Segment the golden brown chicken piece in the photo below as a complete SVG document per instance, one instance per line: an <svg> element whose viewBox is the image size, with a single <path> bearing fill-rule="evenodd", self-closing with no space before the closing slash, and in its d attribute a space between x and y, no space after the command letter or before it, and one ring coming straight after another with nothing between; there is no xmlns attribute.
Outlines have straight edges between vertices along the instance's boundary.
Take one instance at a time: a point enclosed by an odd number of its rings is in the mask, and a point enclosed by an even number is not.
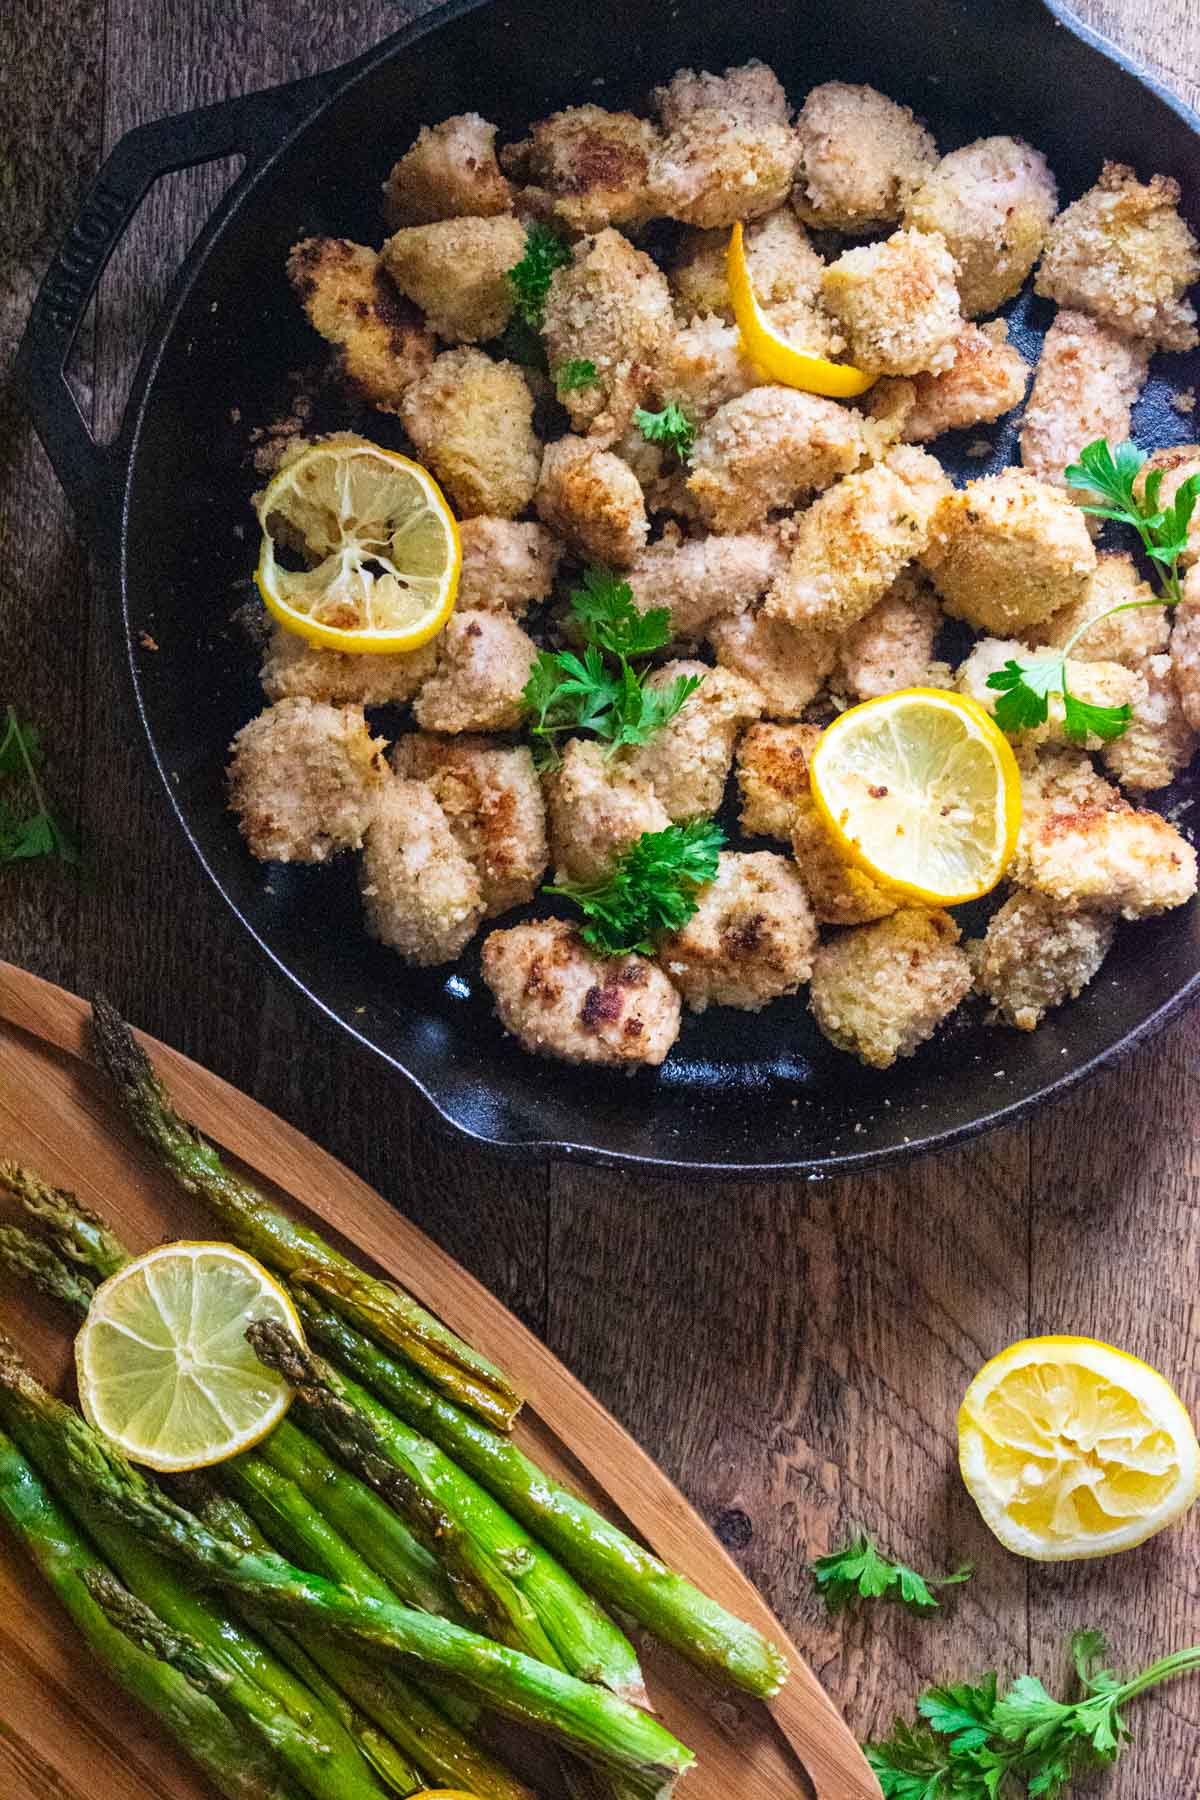
<svg viewBox="0 0 1200 1800"><path fill-rule="evenodd" d="M305 697L339 706L355 705L368 706L401 705L410 701L436 665L437 653L433 641L411 652L384 655L346 653L310 645L294 633L275 627L259 675L268 700Z"/></svg>
<svg viewBox="0 0 1200 1800"><path fill-rule="evenodd" d="M910 1056L956 1008L973 984L970 962L958 943L960 932L952 917L944 911L907 907L876 923L852 928L822 944L813 961L810 995L811 1010L822 1033L838 1048L851 1053L870 1068L887 1069L899 1058Z"/></svg>
<svg viewBox="0 0 1200 1800"><path fill-rule="evenodd" d="M691 457L687 488L709 528L722 533L743 532L763 523L771 511L795 506L799 500L825 488L856 467L864 451L860 414L827 398L788 387L764 385L724 404L699 430Z"/></svg>
<svg viewBox="0 0 1200 1800"><path fill-rule="evenodd" d="M407 390L399 413L420 458L426 462L444 488L460 516L513 518L531 503L541 465L541 446L533 428L533 397L520 369L512 362L494 361L479 349L468 347L442 352L425 375Z"/></svg>
<svg viewBox="0 0 1200 1800"><path fill-rule="evenodd" d="M523 226L510 215L483 218L459 218L400 229L385 242L380 256L396 287L423 311L428 328L448 343L474 343L497 337L508 323L515 301L506 275L522 258L527 240Z"/></svg>
<svg viewBox="0 0 1200 1800"><path fill-rule="evenodd" d="M337 349L340 368L347 382L379 409L396 413L411 384L433 363L434 343L417 310L399 294L374 250L339 238L312 237L298 242L289 253L287 273L314 329Z"/></svg>
<svg viewBox="0 0 1200 1800"><path fill-rule="evenodd" d="M940 609L928 583L919 570L910 568L902 572L888 592L839 642L837 654L837 681L851 698L864 702L907 687L941 685L941 670L933 667L933 646L941 621Z"/></svg>
<svg viewBox="0 0 1200 1800"><path fill-rule="evenodd" d="M781 996L795 993L809 977L819 937L803 883L791 859L773 852L721 853L716 878L699 892L697 911L682 929L661 941L657 958L692 1011L703 1012L711 1004L755 1012Z"/></svg>
<svg viewBox="0 0 1200 1800"><path fill-rule="evenodd" d="M514 179L528 185L522 202L533 210L548 212L576 233L593 233L612 225L636 229L656 214L651 185L652 163L660 143L654 125L627 112L609 112L593 104L568 108L532 125L528 138L501 151L501 162Z"/></svg>
<svg viewBox="0 0 1200 1800"><path fill-rule="evenodd" d="M1102 437L1115 447L1131 438L1131 414L1146 379L1151 348L1079 312L1060 309L1046 335L1020 435L1021 465L1037 478L1067 487L1064 471L1084 447Z"/></svg>
<svg viewBox="0 0 1200 1800"><path fill-rule="evenodd" d="M1171 631L1167 607L1153 604L1154 592L1140 576L1129 553L1101 552L1085 593L1079 601L1056 610L1049 619L1035 628L1037 642L1061 649L1089 620L1093 620L1075 653L1086 660L1116 662L1138 671L1150 657L1166 652ZM1120 606L1129 608L1101 619L1112 608Z"/></svg>
<svg viewBox="0 0 1200 1800"><path fill-rule="evenodd" d="M446 119L436 126L423 126L414 144L394 166L383 188L385 218L391 230L454 218L495 216L512 210L512 190L499 168L495 148L497 128L476 113L466 113Z"/></svg>
<svg viewBox="0 0 1200 1800"><path fill-rule="evenodd" d="M1071 913L1042 895L1020 891L1005 901L989 922L984 938L967 943L976 990L990 1002L1000 1020L1020 1030L1033 1031L1047 1012L1078 996L1096 975L1112 943L1115 927L1111 915L1083 910Z"/></svg>
<svg viewBox="0 0 1200 1800"><path fill-rule="evenodd" d="M561 395L575 431L592 432L601 442L613 442L629 424L634 409L648 393L675 325L669 289L657 265L616 230L607 229L576 244L571 265L554 271L544 309L543 336L551 372L576 359L593 363L597 379L589 385Z"/></svg>
<svg viewBox="0 0 1200 1800"><path fill-rule="evenodd" d="M336 707L304 697L282 699L244 726L233 739L228 769L229 803L251 855L263 861L321 863L340 851L360 847L385 782L384 739L372 737L361 706Z"/></svg>
<svg viewBox="0 0 1200 1800"><path fill-rule="evenodd" d="M1057 186L1044 156L1020 139L996 135L975 141L944 156L904 205L904 223L915 230L940 232L958 266L958 283L962 312L968 318L990 313L1018 292L1041 253L1058 205Z"/></svg>
<svg viewBox="0 0 1200 1800"><path fill-rule="evenodd" d="M933 516L928 544L920 554L947 612L999 637L1029 630L1061 607L1083 598L1096 565L1096 554L1083 515L1062 490L1011 468L998 475L977 480L945 497Z"/></svg>
<svg viewBox="0 0 1200 1800"><path fill-rule="evenodd" d="M366 835L359 879L368 933L417 967L451 962L472 938L484 915L483 895L475 869L455 838L448 819L427 784L392 776L384 788Z"/></svg>
<svg viewBox="0 0 1200 1800"><path fill-rule="evenodd" d="M449 734L513 730L521 723L525 712L523 693L538 653L534 642L507 613L456 611L435 641L438 653L437 669L422 685L413 706L414 717L424 730Z"/></svg>
<svg viewBox="0 0 1200 1800"><path fill-rule="evenodd" d="M603 957L588 949L575 927L564 920L550 918L492 932L482 946L482 976L493 994L501 1023L529 1052L566 1061L628 1069L662 1063L679 1034L681 1014L680 995L660 969L642 956Z"/></svg>
<svg viewBox="0 0 1200 1800"><path fill-rule="evenodd" d="M584 557L622 567L632 564L644 546L649 528L642 490L635 474L619 456L582 437L568 436L546 447L534 502L541 521Z"/></svg>
<svg viewBox="0 0 1200 1800"><path fill-rule="evenodd" d="M786 96L772 69L754 60L721 76L684 70L656 92L665 137L655 157L651 178L656 212L702 229L723 228L739 220L754 220L772 211L786 199L794 177L798 153Z"/></svg>
<svg viewBox="0 0 1200 1800"><path fill-rule="evenodd" d="M700 683L677 714L645 744L629 750L626 765L632 775L648 781L671 819L678 822L715 813L722 801L738 734L744 726L761 715L762 699L752 684L728 669L711 669L698 662L679 660L665 664L648 677L647 688L660 692L682 677L699 676Z"/></svg>
<svg viewBox="0 0 1200 1800"><path fill-rule="evenodd" d="M895 376L945 373L953 364L962 326L954 260L940 234L901 230L884 240L850 249L825 269L821 279L821 300L841 326L847 342L849 361L870 372Z"/></svg>
<svg viewBox="0 0 1200 1800"><path fill-rule="evenodd" d="M592 882L606 877L619 856L644 833L663 830L672 822L647 779L633 772L624 759L609 755L598 742L574 737L563 746L560 764L544 778L551 851L557 884L569 880Z"/></svg>
<svg viewBox="0 0 1200 1800"><path fill-rule="evenodd" d="M534 602L546 599L551 593L561 554L561 545L543 525L533 522L479 516L461 521L459 528L462 558L456 605L461 610L507 611L519 619Z"/></svg>
<svg viewBox="0 0 1200 1800"><path fill-rule="evenodd" d="M795 720L818 695L835 666L836 638L820 629L798 629L761 607L720 617L711 622L707 632L719 665L747 679L760 695L764 714L771 719Z"/></svg>
<svg viewBox="0 0 1200 1800"><path fill-rule="evenodd" d="M899 219L906 202L936 164L937 150L933 139L908 110L870 87L832 81L810 90L795 125L801 152L792 204L805 224L858 236L872 236Z"/></svg>
<svg viewBox="0 0 1200 1800"><path fill-rule="evenodd" d="M1020 403L1029 380L1029 368L1018 350L1007 342L1007 325L999 320L984 325L964 324L953 342L953 363L941 374L921 373L911 380L882 381L872 390L864 403L873 417L882 418L894 412L898 414L900 440L911 443L928 443L948 431L994 422Z"/></svg>
<svg viewBox="0 0 1200 1800"><path fill-rule="evenodd" d="M426 783L442 810L456 842L476 873L486 918L496 916L533 899L548 862L545 808L531 753L526 745L510 746L482 737L460 736L449 738L414 732L401 739L393 751L393 765L401 776Z"/></svg>

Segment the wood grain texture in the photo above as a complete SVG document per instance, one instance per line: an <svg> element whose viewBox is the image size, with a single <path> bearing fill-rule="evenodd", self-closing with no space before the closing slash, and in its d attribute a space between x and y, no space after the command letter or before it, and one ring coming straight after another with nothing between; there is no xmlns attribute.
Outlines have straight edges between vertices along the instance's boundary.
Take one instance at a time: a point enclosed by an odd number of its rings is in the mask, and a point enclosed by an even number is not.
<svg viewBox="0 0 1200 1800"><path fill-rule="evenodd" d="M444 1140L375 1064L323 1030L255 960L176 841L131 727L125 681L60 495L26 427L0 413L0 701L13 696L54 733L57 795L80 815L101 876L84 892L34 869L0 887L0 953L85 992L101 984L142 1024L207 1063L327 1145L431 1233L529 1323L662 1462L791 1627L860 1736L882 1729L928 1680L992 1665L1059 1675L1066 1632L1097 1620L1124 1661L1200 1639L1195 1520L1140 1552L1061 1573L1019 1565L993 1546L966 1503L953 1468L953 1416L968 1374L986 1355L1030 1329L1089 1330L1148 1355L1200 1406L1193 1291L1200 1234L1200 1018L1190 1020L1036 1123L920 1168L850 1184L698 1190L598 1173L502 1163ZM343 60L425 7L342 0L318 9L287 0L15 0L0 22L4 140L17 180L2 182L0 356L20 319L67 208L101 153L130 123ZM831 1628L815 1607L804 1561L860 1519L891 1548L931 1567L973 1554L980 1572L936 1625L883 1616ZM110 429L157 282L199 224L213 187L191 177L163 188L141 215L101 303L95 347L95 418ZM1122 1800L1192 1800L1200 1764L1200 1683L1145 1702L1133 1751L1103 1790ZM1200 101L1200 11L1192 0L1078 0L1076 12L1193 103ZM35 1773L9 1769L0 1731L0 1791L22 1800L55 1793ZM93 379L89 338L81 375Z"/></svg>

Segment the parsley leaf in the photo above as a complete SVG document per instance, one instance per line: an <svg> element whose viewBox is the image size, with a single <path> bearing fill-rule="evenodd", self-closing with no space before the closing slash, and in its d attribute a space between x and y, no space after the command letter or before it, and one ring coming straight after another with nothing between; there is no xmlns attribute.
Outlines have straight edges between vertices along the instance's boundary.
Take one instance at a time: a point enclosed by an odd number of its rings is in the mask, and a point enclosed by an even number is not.
<svg viewBox="0 0 1200 1800"><path fill-rule="evenodd" d="M534 223L527 228L525 251L520 261L506 273L516 310L526 324L536 329L540 328L548 289L554 272L572 261L571 247L545 225Z"/></svg>
<svg viewBox="0 0 1200 1800"><path fill-rule="evenodd" d="M1116 706L1104 706L1082 701L1063 687L1064 728L1067 738L1074 743L1085 744L1092 735L1106 741L1117 738L1127 730L1133 716L1131 706L1127 703Z"/></svg>
<svg viewBox="0 0 1200 1800"><path fill-rule="evenodd" d="M597 385L599 379L595 363L588 359L574 359L563 363L554 371L554 380L557 391L561 393L577 390Z"/></svg>
<svg viewBox="0 0 1200 1800"><path fill-rule="evenodd" d="M619 955L634 951L653 955L658 935L679 930L697 910L697 891L715 877L726 834L713 820L699 819L683 825L673 824L660 831L644 833L624 852L604 880L589 884L569 882L543 890L575 901L586 917L580 933L589 945L603 955Z"/></svg>
<svg viewBox="0 0 1200 1800"><path fill-rule="evenodd" d="M862 1599L888 1598L919 1614L925 1614L938 1609L940 1603L933 1590L938 1587L962 1583L971 1577L973 1566L966 1563L949 1576L938 1578L922 1576L908 1566L882 1557L870 1537L861 1532L848 1544L811 1563L811 1572L831 1617Z"/></svg>
<svg viewBox="0 0 1200 1800"><path fill-rule="evenodd" d="M40 858L52 858L73 866L79 862L79 853L70 835L49 810L38 773L45 759L38 732L32 727L22 725L14 708L9 706L0 725L0 778L14 783L14 790L0 801L0 866Z"/></svg>
<svg viewBox="0 0 1200 1800"><path fill-rule="evenodd" d="M674 451L681 461L687 460L695 446L696 427L679 406L673 402L657 413L638 407L634 412L634 422L647 441L662 443Z"/></svg>
<svg viewBox="0 0 1200 1800"><path fill-rule="evenodd" d="M648 654L669 644L671 637L670 608L654 608L643 614L634 605L631 587L602 565L591 565L583 574L581 587L571 594L572 609L585 628L591 642L615 655L634 656Z"/></svg>
<svg viewBox="0 0 1200 1800"><path fill-rule="evenodd" d="M996 722L1004 732L1014 732L1034 727L1046 722L1049 710L1048 699L1052 692L1061 692L1066 679L1065 657L1057 655L1047 658L1009 659L1002 668L987 676L987 687L1002 694L995 707Z"/></svg>

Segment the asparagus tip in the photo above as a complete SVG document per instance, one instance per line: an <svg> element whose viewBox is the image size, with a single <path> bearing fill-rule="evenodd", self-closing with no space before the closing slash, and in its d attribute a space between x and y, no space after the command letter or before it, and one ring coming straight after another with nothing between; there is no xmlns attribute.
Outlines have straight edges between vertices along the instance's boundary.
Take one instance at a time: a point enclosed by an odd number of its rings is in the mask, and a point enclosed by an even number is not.
<svg viewBox="0 0 1200 1800"><path fill-rule="evenodd" d="M91 1596L113 1626L149 1655L174 1667L207 1693L228 1685L229 1677L209 1662L198 1643L185 1635L174 1631L155 1613L106 1570L89 1569L82 1572L82 1578Z"/></svg>
<svg viewBox="0 0 1200 1800"><path fill-rule="evenodd" d="M133 1094L155 1079L150 1061L135 1038L130 1027L106 996L98 994L93 997L90 1043L95 1062L123 1094Z"/></svg>
<svg viewBox="0 0 1200 1800"><path fill-rule="evenodd" d="M28 1232L14 1226L2 1226L0 1230L0 1267L20 1278L28 1280L49 1297L85 1312L95 1291L95 1285L88 1276L72 1267L49 1246Z"/></svg>

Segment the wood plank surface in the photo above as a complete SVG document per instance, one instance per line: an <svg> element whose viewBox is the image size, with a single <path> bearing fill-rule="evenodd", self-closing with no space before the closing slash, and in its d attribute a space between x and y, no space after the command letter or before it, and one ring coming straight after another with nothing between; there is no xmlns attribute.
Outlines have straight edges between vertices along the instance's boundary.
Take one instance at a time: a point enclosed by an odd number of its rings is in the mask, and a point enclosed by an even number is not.
<svg viewBox="0 0 1200 1800"><path fill-rule="evenodd" d="M420 1223L533 1327L678 1481L797 1637L860 1736L883 1729L928 1680L993 1665L1058 1676L1068 1630L1098 1621L1128 1662L1200 1639L1195 1522L1118 1560L1058 1572L1021 1566L994 1547L966 1504L953 1465L953 1417L967 1376L987 1354L1030 1329L1089 1330L1151 1357L1200 1406L1194 1289L1200 1239L1200 1018L1192 1017L1043 1118L934 1163L854 1182L697 1190L594 1172L509 1163L446 1142L372 1061L325 1032L255 960L175 837L131 726L125 678L64 503L26 426L0 402L0 689L52 734L55 796L79 818L99 874L83 888L34 867L0 885L0 954L84 992L102 984L137 1021L210 1066L321 1141ZM0 356L16 330L66 211L102 150L138 120L341 61L424 8L381 0L338 0L320 9L279 0L10 0L0 24L0 123L7 161L1 186ZM85 401L100 427L111 429L160 277L212 202L212 175L176 179L141 213L106 289L81 364ZM930 1567L973 1555L980 1572L938 1623L885 1616L830 1626L815 1607L804 1564L859 1520L892 1549ZM1200 1766L1200 1683L1144 1703L1135 1745L1104 1790L1125 1800L1193 1800ZM1192 0L1080 0L1075 10L1194 103L1200 95L1200 11ZM0 1789L15 1800L45 1800L50 1778L8 1764L0 1731Z"/></svg>

